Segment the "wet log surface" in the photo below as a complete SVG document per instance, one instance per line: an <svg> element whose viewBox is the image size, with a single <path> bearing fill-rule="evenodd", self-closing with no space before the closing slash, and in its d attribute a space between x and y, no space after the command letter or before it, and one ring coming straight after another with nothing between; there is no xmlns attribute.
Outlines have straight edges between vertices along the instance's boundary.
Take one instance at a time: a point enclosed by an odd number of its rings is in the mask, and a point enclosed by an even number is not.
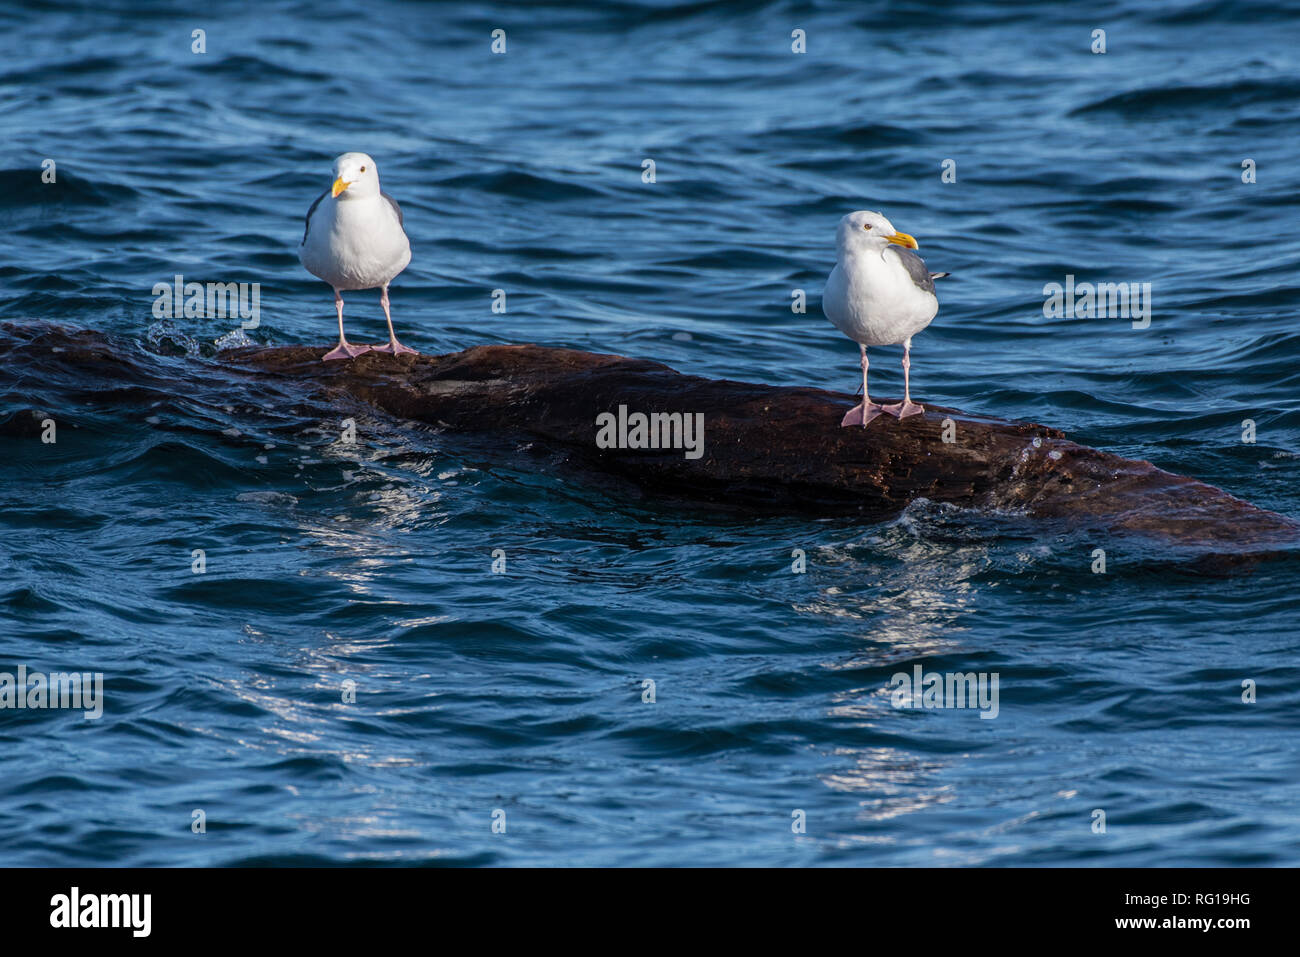
<svg viewBox="0 0 1300 957"><path fill-rule="evenodd" d="M1126 532L1227 555L1289 549L1300 543L1300 525L1284 516L1255 507L1211 485L1069 441L1060 431L1040 425L994 420L926 403L926 414L901 420L882 416L866 428L838 426L856 397L810 388L770 386L684 375L653 361L529 345L480 346L446 356L394 356L373 353L341 362L320 363L322 348L290 347L256 348L223 354L222 361L329 393L346 393L392 415L455 431L524 436L565 455L577 467L624 477L654 495L752 510L850 514L875 519L894 515L918 497L976 508L1008 510L1113 532ZM597 415L617 412L621 404L631 413L704 413L703 455L692 460L680 449L598 448Z"/></svg>
<svg viewBox="0 0 1300 957"><path fill-rule="evenodd" d="M211 360L157 355L133 340L45 323L0 323L0 369L9 397L30 408L0 421L0 434L38 436L45 404L70 402L155 405L162 396L202 404L224 404L229 394L268 408L306 407L301 415L318 416L360 401L392 416L462 434L508 462L523 443L593 477L613 476L639 487L645 498L692 502L750 512L843 515L871 520L893 516L917 498L1139 538L1216 559L1216 565L1294 549L1300 544L1300 523L1251 505L1205 483L1075 443L1050 427L996 420L927 404L927 413L901 421L883 416L865 428L838 425L857 397L810 388L778 387L684 375L653 361L530 345L482 346L447 355L395 357L374 352L349 361L322 363L323 347L254 347L220 353ZM617 412L621 404L630 412L703 414L703 455L689 459L683 449L598 448L598 415Z"/></svg>

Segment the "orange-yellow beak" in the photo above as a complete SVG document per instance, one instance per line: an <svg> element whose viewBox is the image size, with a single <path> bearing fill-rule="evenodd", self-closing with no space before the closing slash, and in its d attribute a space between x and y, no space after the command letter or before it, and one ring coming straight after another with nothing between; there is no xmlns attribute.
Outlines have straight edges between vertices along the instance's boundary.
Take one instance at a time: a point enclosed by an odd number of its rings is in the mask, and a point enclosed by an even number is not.
<svg viewBox="0 0 1300 957"><path fill-rule="evenodd" d="M901 232L896 232L892 235L885 238L888 242L912 249L919 249L917 241L911 235Z"/></svg>
<svg viewBox="0 0 1300 957"><path fill-rule="evenodd" d="M336 198L339 194L347 189L352 184L337 177L332 186L332 196Z"/></svg>

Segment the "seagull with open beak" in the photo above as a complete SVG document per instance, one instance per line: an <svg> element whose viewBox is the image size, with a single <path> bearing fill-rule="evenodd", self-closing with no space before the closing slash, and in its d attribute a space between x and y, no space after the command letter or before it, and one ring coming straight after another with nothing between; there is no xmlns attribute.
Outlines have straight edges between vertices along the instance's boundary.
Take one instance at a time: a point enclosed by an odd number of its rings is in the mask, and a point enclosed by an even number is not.
<svg viewBox="0 0 1300 957"><path fill-rule="evenodd" d="M330 284L334 290L339 329L339 345L323 356L324 360L351 358L372 350L371 346L350 344L344 335L342 291L381 288L381 303L388 323L389 342L372 349L393 354L417 354L415 350L399 343L393 329L388 292L389 284L410 262L411 253L400 206L392 197L381 191L376 162L365 153L347 152L334 159L332 187L319 196L308 211L299 257L306 270Z"/></svg>

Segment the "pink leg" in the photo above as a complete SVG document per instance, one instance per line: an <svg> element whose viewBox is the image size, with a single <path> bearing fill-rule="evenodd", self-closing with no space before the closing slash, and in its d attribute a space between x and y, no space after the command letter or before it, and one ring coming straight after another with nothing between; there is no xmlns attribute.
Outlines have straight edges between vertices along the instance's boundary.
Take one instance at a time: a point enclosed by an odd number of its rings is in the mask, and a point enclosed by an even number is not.
<svg viewBox="0 0 1300 957"><path fill-rule="evenodd" d="M321 361L350 358L358 356L370 351L370 347L366 345L354 345L347 342L344 334L342 314L343 310L343 300L339 290L335 288L335 303L337 312L340 338L338 346L323 356Z"/></svg>
<svg viewBox="0 0 1300 957"><path fill-rule="evenodd" d="M864 428L883 411L882 407L870 401L867 389L868 363L866 346L860 346L861 352L861 364L863 379L863 402L846 413L841 422L841 427L861 424Z"/></svg>
<svg viewBox="0 0 1300 957"><path fill-rule="evenodd" d="M384 285L381 295L381 304L385 313L391 338L387 344L374 347L375 351L388 353L396 355L405 354L419 355L418 351L399 343L395 335L390 314L390 303L388 295L388 286Z"/></svg>
<svg viewBox="0 0 1300 957"><path fill-rule="evenodd" d="M901 419L910 416L924 413L924 407L917 403L913 403L910 399L910 339L904 343L905 349L902 363L905 379L905 394L903 402L888 405L884 407L885 411Z"/></svg>

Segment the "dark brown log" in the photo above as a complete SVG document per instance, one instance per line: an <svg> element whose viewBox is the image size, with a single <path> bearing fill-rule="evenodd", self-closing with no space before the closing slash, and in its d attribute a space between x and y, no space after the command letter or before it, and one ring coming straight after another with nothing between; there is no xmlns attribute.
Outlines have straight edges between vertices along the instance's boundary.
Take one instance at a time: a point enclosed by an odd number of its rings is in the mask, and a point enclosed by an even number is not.
<svg viewBox="0 0 1300 957"><path fill-rule="evenodd" d="M291 347L249 349L225 356L226 361L324 390L360 398L393 415L465 432L525 435L566 456L577 466L622 476L654 494L747 509L859 514L869 519L893 515L918 497L979 508L1010 510L1113 532L1128 532L1228 555L1285 549L1300 543L1300 525L1283 516L1254 507L1213 486L1068 441L1058 430L1034 424L999 421L927 404L927 413L900 421L883 416L864 428L838 426L855 397L809 388L769 386L683 375L657 362L529 345L477 347L444 356L396 357L373 353L349 361L321 363L321 348ZM631 412L704 413L704 455L692 461L680 450L597 449L597 416L622 405ZM943 441L945 419L951 419L954 442Z"/></svg>
<svg viewBox="0 0 1300 957"><path fill-rule="evenodd" d="M442 356L396 357L375 353L342 362L321 362L322 347L260 347L220 353L216 364L162 360L127 339L40 323L4 323L0 325L0 368L35 399L49 387L88 400L144 401L165 394L223 393L211 374L222 367L234 378L253 379L270 404L366 402L392 415L484 437L504 455L517 436L589 473L622 477L649 495L744 509L858 515L871 519L891 516L919 497L980 509L1009 511L1075 528L1130 534L1226 561L1293 549L1300 543L1300 523L1246 503L1210 485L1071 442L1051 427L989 419L927 404L927 414L900 421L882 416L866 428L838 426L856 397L808 388L784 388L683 375L652 361L527 345L478 347ZM682 450L597 449L597 416L622 405L632 412L704 413L703 456L689 460ZM3 434L35 434L39 417L17 415L0 424ZM943 442L945 419L951 419L954 442Z"/></svg>

